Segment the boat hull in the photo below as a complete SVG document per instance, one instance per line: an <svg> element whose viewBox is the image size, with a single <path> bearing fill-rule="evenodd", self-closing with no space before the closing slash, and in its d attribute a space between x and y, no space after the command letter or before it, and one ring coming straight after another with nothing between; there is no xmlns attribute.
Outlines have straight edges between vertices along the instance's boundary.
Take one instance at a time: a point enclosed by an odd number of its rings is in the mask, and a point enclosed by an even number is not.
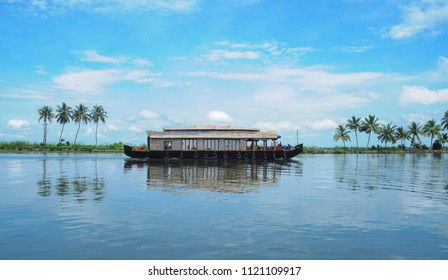
<svg viewBox="0 0 448 280"><path fill-rule="evenodd" d="M173 151L175 150L167 151L141 151L133 150L129 145L124 145L124 153L129 157L143 159L173 159L171 158L180 159L217 159L254 160L265 160L286 159L294 157L303 152L303 144L300 144L288 150L264 151L265 150L249 151Z"/></svg>

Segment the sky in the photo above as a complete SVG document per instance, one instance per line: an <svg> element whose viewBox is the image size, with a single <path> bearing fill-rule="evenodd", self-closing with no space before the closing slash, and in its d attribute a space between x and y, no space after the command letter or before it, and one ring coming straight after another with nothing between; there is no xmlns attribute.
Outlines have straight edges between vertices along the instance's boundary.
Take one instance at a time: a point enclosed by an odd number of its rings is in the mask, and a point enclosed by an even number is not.
<svg viewBox="0 0 448 280"><path fill-rule="evenodd" d="M0 0L0 141L27 141L38 144L43 141L43 123L38 121L38 109L46 105L55 109L64 102L73 108L81 103L91 108L95 105L103 106L108 116L105 124L99 123L98 143L146 143L146 130L161 130L165 127L200 125L225 125L257 127L264 131L277 130L284 143L296 144L297 139L306 146L331 147L342 144L333 141L334 129L352 116L363 118L374 114L382 123L406 126L413 121L423 124L432 118L439 122L448 108L448 0L402 0L284 0L65 0ZM81 125L78 143L95 144L95 124ZM57 143L62 126L54 121L48 127L48 142ZM72 122L65 126L63 138L73 143L78 125ZM360 134L360 146L367 144L367 136ZM380 144L375 136L370 144ZM353 134L350 146L355 146Z"/></svg>

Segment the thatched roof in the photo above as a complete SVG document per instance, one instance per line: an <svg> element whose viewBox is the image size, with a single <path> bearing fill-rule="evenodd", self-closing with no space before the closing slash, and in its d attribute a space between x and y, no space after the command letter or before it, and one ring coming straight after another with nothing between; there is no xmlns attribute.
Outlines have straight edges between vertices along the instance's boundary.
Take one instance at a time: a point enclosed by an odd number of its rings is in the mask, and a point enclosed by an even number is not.
<svg viewBox="0 0 448 280"><path fill-rule="evenodd" d="M180 127L164 128L164 131L260 131L260 129L258 128L239 127L235 126L222 126L208 125L206 126L194 126Z"/></svg>
<svg viewBox="0 0 448 280"><path fill-rule="evenodd" d="M250 128L226 126L192 126L190 127L165 128L163 132L147 131L148 135L151 139L256 139L260 140L265 139L277 139L278 137L277 131L260 132L260 129L256 128Z"/></svg>

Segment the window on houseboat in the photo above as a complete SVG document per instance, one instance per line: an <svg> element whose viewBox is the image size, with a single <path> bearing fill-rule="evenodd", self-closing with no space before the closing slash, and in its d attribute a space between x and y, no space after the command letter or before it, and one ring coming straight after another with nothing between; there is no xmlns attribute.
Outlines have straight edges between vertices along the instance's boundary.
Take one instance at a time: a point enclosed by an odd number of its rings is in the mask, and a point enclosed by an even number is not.
<svg viewBox="0 0 448 280"><path fill-rule="evenodd" d="M211 151L218 150L219 144L219 140L217 139L204 139L203 146L205 151L206 150Z"/></svg>
<svg viewBox="0 0 448 280"><path fill-rule="evenodd" d="M164 141L164 150L172 150L172 141Z"/></svg>
<svg viewBox="0 0 448 280"><path fill-rule="evenodd" d="M240 140L238 139L225 139L225 150L240 150Z"/></svg>
<svg viewBox="0 0 448 280"><path fill-rule="evenodd" d="M195 139L182 139L182 150L187 151L192 150L196 150L197 148L197 140Z"/></svg>

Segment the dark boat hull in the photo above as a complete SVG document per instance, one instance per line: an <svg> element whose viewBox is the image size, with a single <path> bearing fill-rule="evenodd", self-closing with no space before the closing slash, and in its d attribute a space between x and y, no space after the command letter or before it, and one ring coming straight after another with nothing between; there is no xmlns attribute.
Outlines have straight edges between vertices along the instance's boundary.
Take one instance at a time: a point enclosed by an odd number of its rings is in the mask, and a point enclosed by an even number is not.
<svg viewBox="0 0 448 280"><path fill-rule="evenodd" d="M303 144L299 144L289 150L263 151L264 150L250 151L139 151L133 150L129 145L124 145L124 153L129 157L143 159L169 159L173 158L178 159L221 159L256 160L260 159L265 160L286 159L294 157L303 152Z"/></svg>

